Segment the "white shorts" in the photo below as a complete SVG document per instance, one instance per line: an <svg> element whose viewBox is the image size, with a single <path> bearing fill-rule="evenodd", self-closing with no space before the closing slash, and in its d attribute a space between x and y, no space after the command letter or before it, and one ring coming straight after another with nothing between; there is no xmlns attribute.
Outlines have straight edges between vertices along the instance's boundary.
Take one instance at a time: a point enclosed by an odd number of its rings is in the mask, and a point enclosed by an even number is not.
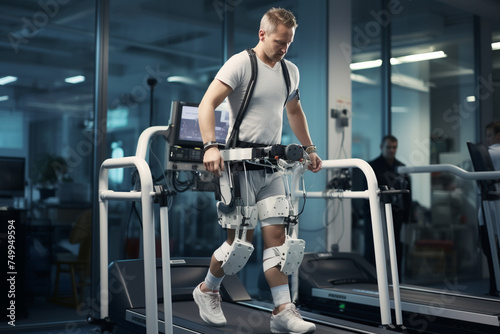
<svg viewBox="0 0 500 334"><path fill-rule="evenodd" d="M270 197L280 196L285 197L286 193L282 176L279 172L270 173L263 170L251 170L246 172L242 171L238 172L240 185L240 195L244 205L253 206L257 204L258 202ZM260 222L262 227L273 225L280 225L284 223L283 217L278 217L274 218L268 218Z"/></svg>

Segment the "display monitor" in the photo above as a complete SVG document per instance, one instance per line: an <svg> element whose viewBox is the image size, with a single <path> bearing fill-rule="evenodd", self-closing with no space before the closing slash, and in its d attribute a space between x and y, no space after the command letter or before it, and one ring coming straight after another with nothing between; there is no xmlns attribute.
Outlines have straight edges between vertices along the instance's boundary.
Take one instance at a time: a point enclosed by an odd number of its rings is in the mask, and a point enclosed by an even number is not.
<svg viewBox="0 0 500 334"><path fill-rule="evenodd" d="M0 157L0 197L5 197L9 198L18 197L24 197L25 193L25 158L5 157Z"/></svg>
<svg viewBox="0 0 500 334"><path fill-rule="evenodd" d="M192 103L180 101L173 101L172 106L170 123L173 125L174 131L173 145L188 147L203 147L203 142L199 128L198 115L198 103ZM224 145L227 136L229 125L229 111L225 102L215 110L215 127L216 141Z"/></svg>

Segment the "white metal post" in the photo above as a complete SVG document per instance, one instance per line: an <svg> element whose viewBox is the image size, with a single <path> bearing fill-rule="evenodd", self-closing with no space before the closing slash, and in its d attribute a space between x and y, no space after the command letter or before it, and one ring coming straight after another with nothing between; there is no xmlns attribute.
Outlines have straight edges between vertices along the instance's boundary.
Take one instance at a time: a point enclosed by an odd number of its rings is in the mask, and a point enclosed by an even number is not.
<svg viewBox="0 0 500 334"><path fill-rule="evenodd" d="M135 156L122 158L108 159L101 165L99 178L100 260L100 278L101 284L100 301L101 309L100 316L102 320L109 316L108 261L108 200L141 201L142 208L144 269L146 313L146 329L148 334L158 334L158 315L156 269L155 241L153 208L154 202L154 192L152 176L146 158L152 136L163 135L167 138L171 129L167 126L156 126L145 129L139 138ZM128 168L135 167L138 172L142 191L136 192L115 192L108 189L108 170L118 168ZM168 224L166 232L162 232L163 266L164 285L164 301L167 308L165 312L165 333L172 333L172 321L170 281L170 261L168 237ZM160 212L164 219L168 216L166 207Z"/></svg>
<svg viewBox="0 0 500 334"><path fill-rule="evenodd" d="M160 209L160 221L161 237L162 259L163 294L164 306L165 332L168 333L167 329L172 330L173 325L172 320L173 313L172 310L171 277L170 262L169 237L168 214L168 207L163 205Z"/></svg>
<svg viewBox="0 0 500 334"><path fill-rule="evenodd" d="M141 200L143 212L143 236L144 258L145 294L146 308L146 326L148 334L158 334L158 321L156 279L155 243L153 213L153 199L154 193L152 176L148 165L145 160L137 157L125 157L105 160L101 166L99 182L100 218L100 261L101 299L101 318L103 319L109 315L108 280L108 237L107 204L107 200ZM126 168L129 167L135 167L138 172L141 184L141 192L116 192L108 190L108 169L121 168Z"/></svg>
<svg viewBox="0 0 500 334"><path fill-rule="evenodd" d="M395 236L394 231L392 209L391 203L385 203L385 212L387 228L388 242L390 258L392 278L393 292L393 296L395 308L396 321L396 325L399 326L403 325L403 322L401 304L400 289L398 271L399 273L398 266L395 238L400 236Z"/></svg>
<svg viewBox="0 0 500 334"><path fill-rule="evenodd" d="M108 170L101 167L99 182L99 226L100 234L99 238L100 248L100 289L99 293L100 299L100 319L106 319L109 315L108 281L108 207L107 201L100 196L101 192L104 192L108 190Z"/></svg>
<svg viewBox="0 0 500 334"><path fill-rule="evenodd" d="M387 273L385 259L385 249L381 216L381 212L379 204L379 190L377 180L373 170L369 164L365 161L360 159L340 159L338 160L326 160L322 162L323 169L344 168L350 168L355 167L360 169L366 177L368 187L367 191L321 192L308 192L306 197L313 198L367 198L369 201L374 241L376 267L380 306L381 318L381 324L385 326L391 324L391 315ZM302 171L298 169L294 173L292 179L292 196L298 199L303 195L299 188L299 182ZM292 296L295 292L296 291L292 291Z"/></svg>

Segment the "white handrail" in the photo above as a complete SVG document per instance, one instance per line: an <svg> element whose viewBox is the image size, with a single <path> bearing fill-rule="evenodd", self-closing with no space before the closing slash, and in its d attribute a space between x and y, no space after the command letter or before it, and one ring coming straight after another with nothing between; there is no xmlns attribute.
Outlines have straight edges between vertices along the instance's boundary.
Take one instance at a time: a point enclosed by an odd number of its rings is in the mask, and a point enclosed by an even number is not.
<svg viewBox="0 0 500 334"><path fill-rule="evenodd" d="M171 130L169 126L154 126L148 128L143 131L139 137L135 156L141 158L145 160L146 158L150 142L153 137L158 135L162 135L168 137L170 130Z"/></svg>
<svg viewBox="0 0 500 334"><path fill-rule="evenodd" d="M451 173L460 177L464 179L471 180L481 180L496 179L500 179L500 171L469 172L465 170L454 165L448 164L413 166L403 166L397 167L397 173L401 174L420 173L442 172L446 172Z"/></svg>
<svg viewBox="0 0 500 334"><path fill-rule="evenodd" d="M99 181L100 232L100 274L101 290L100 297L101 311L100 315L102 320L109 316L108 283L108 201L113 199L122 200L125 198L132 200L138 200L138 193L140 193L140 199L142 207L144 264L146 315L147 334L158 333L158 327L157 294L156 289L147 288L156 284L155 241L153 211L153 182L151 173L148 165L145 160L138 157L124 157L105 160L101 166ZM141 192L111 192L108 189L108 169L135 167L138 171L141 187Z"/></svg>
<svg viewBox="0 0 500 334"><path fill-rule="evenodd" d="M372 218L372 226L374 242L375 256L378 287L379 295L381 318L381 324L385 326L391 324L391 315L387 272L385 258L383 231L380 206L379 203L379 192L380 192L375 174L372 168L366 161L359 159L340 159L338 160L326 160L322 162L323 169L344 168L358 168L362 171L366 178L368 187L367 191L348 191L342 192L334 191L330 191L307 193L307 197L318 198L364 198L368 199ZM304 195L300 189L300 181L302 170L297 168L292 176L292 196L297 199ZM394 304L400 304L400 300L394 299Z"/></svg>
<svg viewBox="0 0 500 334"><path fill-rule="evenodd" d="M108 200L141 201L142 207L144 268L146 323L146 334L158 334L158 304L157 294L155 242L153 207L155 192L151 172L148 164L145 160L151 139L157 135L168 136L170 130L169 126L156 126L148 128L142 132L139 138L135 156L109 159L105 160L101 166L99 178L100 262L100 280L101 284L100 299L100 318L104 319L109 316L108 255ZM166 333L172 332L172 311L170 277L170 258L168 242L168 220L166 216L166 207L161 212L162 262L165 329ZM118 168L137 168L141 187L141 191L117 192L108 189L108 170Z"/></svg>

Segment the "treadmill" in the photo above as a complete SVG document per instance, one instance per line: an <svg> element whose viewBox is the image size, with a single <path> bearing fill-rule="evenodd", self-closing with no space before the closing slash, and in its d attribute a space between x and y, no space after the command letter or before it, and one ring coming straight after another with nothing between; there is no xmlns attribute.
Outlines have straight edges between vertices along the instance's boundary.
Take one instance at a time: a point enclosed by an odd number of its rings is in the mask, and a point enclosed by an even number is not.
<svg viewBox="0 0 500 334"><path fill-rule="evenodd" d="M148 128L140 135L135 156L107 159L101 165L99 176L99 231L100 253L100 307L99 318L88 320L100 324L103 330L115 332L156 334L160 332L171 333L269 333L269 320L273 306L252 302L236 276L224 278L222 291L225 299L231 301L222 305L229 325L219 328L208 326L199 318L197 307L192 299L191 294L195 286L204 279L209 263L192 265L189 259L170 259L168 223L168 196L173 195L167 189L154 185L150 169L146 159L149 144L153 136L169 137L172 129L168 126L156 126ZM112 200L141 202L143 227L143 259L118 261L108 265L108 203ZM381 319L381 328L367 326L313 313L302 314L305 318L318 324L316 333L386 333L391 323L386 267L383 258L383 245L375 243ZM127 192L119 192L109 189L108 174L110 169L136 168L140 183L140 189ZM344 159L350 163L354 160L367 174L369 191L362 194L363 198L369 198L372 208L378 215L376 178L368 164L360 159ZM155 254L154 205L158 201L160 208L161 264L157 260ZM382 227L377 224L381 221L374 218L374 237L382 236ZM299 168L296 168L293 176L295 185L300 177ZM298 272L292 279L292 289L296 291ZM187 270L177 273L179 268L192 268ZM327 165L334 161L323 161L323 166ZM398 305L398 298L394 297L394 305ZM302 197L302 192L294 198Z"/></svg>
<svg viewBox="0 0 500 334"><path fill-rule="evenodd" d="M272 304L252 300L237 275L227 276L221 285L222 307L228 322L225 327L213 327L208 325L200 318L197 307L192 298L192 291L204 278L209 266L210 258L179 258L171 260L172 288L173 333L202 333L206 334L237 333L269 333L270 318L273 306ZM114 262L109 267L110 276L109 280L110 318L113 323L113 332L127 334L146 333L146 319L144 289L143 260L123 260ZM317 327L316 333L389 333L389 330L338 319L301 310L304 319L314 322ZM158 330L162 333L170 333L165 331L165 316L163 298L158 298ZM161 261L157 258L156 267L157 282L161 281ZM156 290L159 297L163 293L161 282Z"/></svg>
<svg viewBox="0 0 500 334"><path fill-rule="evenodd" d="M301 284L299 288L299 303L302 307L323 314L341 317L345 319L361 321L365 323L378 323L378 303L377 278L374 267L358 255L347 253L318 253L316 254L306 254L300 269L299 274ZM500 333L500 299L487 296L481 297L460 293L460 288L456 282L448 282L445 290L406 285L399 286L402 313L405 326L410 331L430 333L441 333L448 332L469 334L470 333ZM468 172L454 165L444 165L401 167L397 170L402 173L447 172L471 180L500 179L500 172ZM323 197L334 196L327 191L319 194L307 194L315 197ZM316 268L314 275L310 275L311 268Z"/></svg>

